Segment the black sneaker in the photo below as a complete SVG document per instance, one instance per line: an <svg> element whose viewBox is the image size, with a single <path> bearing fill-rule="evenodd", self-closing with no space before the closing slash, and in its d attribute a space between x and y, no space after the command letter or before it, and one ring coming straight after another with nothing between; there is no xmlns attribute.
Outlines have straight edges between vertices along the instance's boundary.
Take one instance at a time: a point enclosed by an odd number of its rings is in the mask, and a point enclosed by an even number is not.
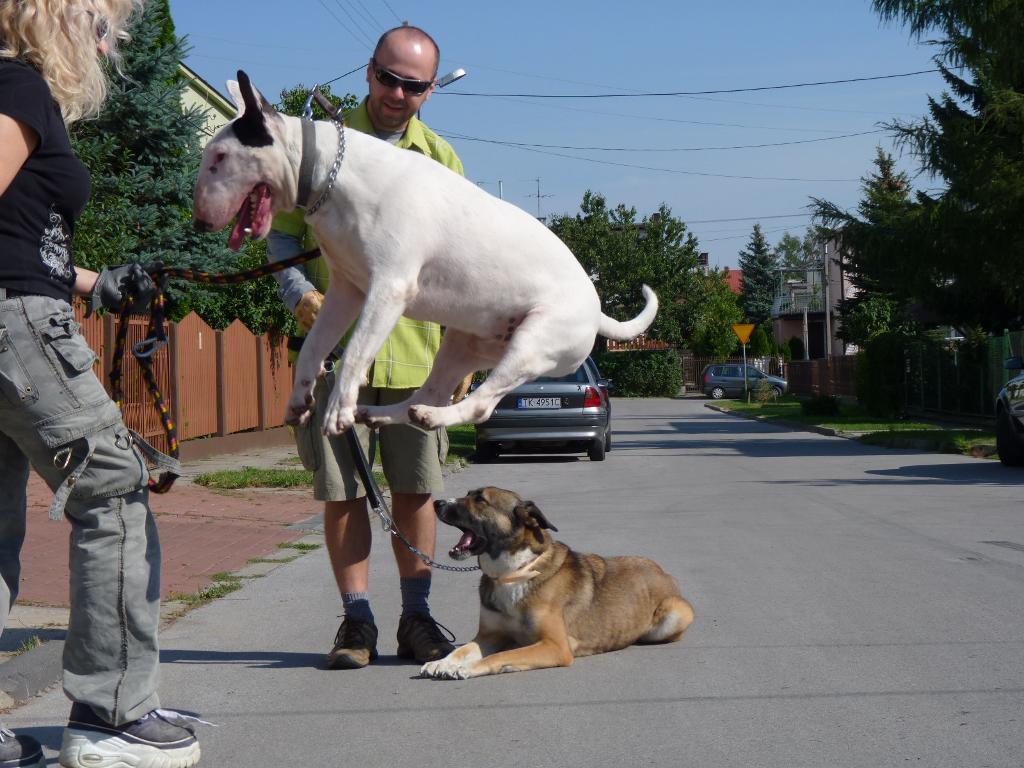
<svg viewBox="0 0 1024 768"><path fill-rule="evenodd" d="M96 715L89 706L75 702L72 707L67 726L64 731L59 763L66 768L93 768L97 766L126 765L141 768L189 768L197 763L200 757L200 750L192 723L201 721L174 711L158 709L150 711L138 719L120 726L113 726Z"/></svg>
<svg viewBox="0 0 1024 768"><path fill-rule="evenodd" d="M10 730L0 727L0 768L42 768L44 764L42 749L40 743L33 737L22 734L17 735Z"/></svg>
<svg viewBox="0 0 1024 768"><path fill-rule="evenodd" d="M454 650L454 635L445 627L437 622L428 614L411 614L401 617L397 634L398 645L397 654L400 658L413 659L420 663L424 663L445 657Z"/></svg>
<svg viewBox="0 0 1024 768"><path fill-rule="evenodd" d="M358 669L366 666L378 657L376 646L378 631L373 621L346 616L338 630L333 648L326 657L326 665L328 669Z"/></svg>

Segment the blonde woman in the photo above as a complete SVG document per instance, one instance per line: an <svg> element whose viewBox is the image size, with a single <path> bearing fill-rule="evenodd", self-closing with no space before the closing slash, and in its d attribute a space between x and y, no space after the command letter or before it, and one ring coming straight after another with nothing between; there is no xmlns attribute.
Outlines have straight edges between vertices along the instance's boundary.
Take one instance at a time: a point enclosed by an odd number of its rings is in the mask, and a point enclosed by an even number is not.
<svg viewBox="0 0 1024 768"><path fill-rule="evenodd" d="M73 229L89 195L89 173L72 150L65 125L98 114L107 93L105 57L117 67L117 44L127 38L124 28L142 0L0 0L0 490L0 631L17 593L26 514L26 488L30 464L55 493L50 515L70 520L71 611L63 658L63 684L72 704L58 762L68 768L103 765L145 765L187 768L199 760L199 745L185 717L157 707L160 544L148 505L148 472L136 436L124 426L119 412L92 371L95 356L78 332L69 303L73 295L91 295L93 308L119 309L123 279L151 289L137 264L108 268L98 274L75 268L71 248ZM0 768L42 767L43 754L37 740L0 729Z"/></svg>

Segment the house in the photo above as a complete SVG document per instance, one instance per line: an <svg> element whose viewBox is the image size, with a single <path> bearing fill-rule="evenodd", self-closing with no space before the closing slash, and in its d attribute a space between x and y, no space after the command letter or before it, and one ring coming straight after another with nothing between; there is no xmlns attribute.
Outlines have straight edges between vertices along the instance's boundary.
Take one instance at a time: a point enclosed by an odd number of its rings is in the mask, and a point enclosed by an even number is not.
<svg viewBox="0 0 1024 768"><path fill-rule="evenodd" d="M735 295L742 295L742 270L738 269L731 269L728 267L724 267L724 278L729 288Z"/></svg>
<svg viewBox="0 0 1024 768"><path fill-rule="evenodd" d="M857 351L852 345L847 345L837 336L838 324L838 308L841 301L853 295L853 288L845 277L841 244L836 238L821 244L821 259L799 270L780 269L771 314L774 337L782 343L796 336L803 341L806 359L815 359L829 356L852 354Z"/></svg>
<svg viewBox="0 0 1024 768"><path fill-rule="evenodd" d="M202 119L201 124L197 125L199 137L203 146L221 128L236 117L237 111L233 103L219 92L211 85L183 63L179 62L179 73L187 84L182 94L182 106L186 113L198 109Z"/></svg>

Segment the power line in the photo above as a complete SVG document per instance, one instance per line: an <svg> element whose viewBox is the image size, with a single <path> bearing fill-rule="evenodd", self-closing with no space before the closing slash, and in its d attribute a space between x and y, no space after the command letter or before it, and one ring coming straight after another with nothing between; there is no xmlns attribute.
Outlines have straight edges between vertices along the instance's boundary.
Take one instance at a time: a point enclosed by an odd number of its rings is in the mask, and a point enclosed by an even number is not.
<svg viewBox="0 0 1024 768"><path fill-rule="evenodd" d="M720 127L805 133L848 133L849 128L836 129L756 125L722 122L689 120L648 115L639 115L575 107L549 102L534 102L511 99L505 99L513 104L526 105L533 107L540 106L550 109L624 118L635 120L642 120L701 126ZM452 95L446 91L441 91L439 96Z"/></svg>
<svg viewBox="0 0 1024 768"><path fill-rule="evenodd" d="M379 22L361 0L356 0L355 5L363 15L363 16L369 20L371 28L375 30L384 30L384 25Z"/></svg>
<svg viewBox="0 0 1024 768"><path fill-rule="evenodd" d="M341 0L334 0L335 3L342 12L346 15L356 31L362 36L365 43L370 47L372 47L372 40L370 36L366 34L362 27L362 22L357 18L353 14L346 6L341 3Z"/></svg>
<svg viewBox="0 0 1024 768"><path fill-rule="evenodd" d="M655 167L575 156L557 152L552 152L525 146L513 146L512 148L544 155L559 157L584 162L643 170L683 175L744 180L799 182L828 183L849 183L860 182L862 179L839 179L817 178L787 177L774 177L727 174Z"/></svg>
<svg viewBox="0 0 1024 768"><path fill-rule="evenodd" d="M456 139L516 147L528 147L584 151L619 152L654 152L663 153L747 149L776 147L837 140L874 134L885 133L885 129L879 129L848 134L810 139L747 145L670 148L642 148L552 145L495 140L469 136L437 128L439 132Z"/></svg>
<svg viewBox="0 0 1024 768"><path fill-rule="evenodd" d="M723 89L714 89L693 91L609 93L601 94L541 94L519 93L493 93L454 91L449 94L460 96L495 97L562 98L580 99L694 96L778 90L873 81L908 77L937 72L938 68L912 72L824 81L807 82L778 85Z"/></svg>
<svg viewBox="0 0 1024 768"><path fill-rule="evenodd" d="M366 45L365 41L360 41L355 33L334 13L324 0L318 0L323 7L338 23L341 27L347 31L352 38L362 45Z"/></svg>
<svg viewBox="0 0 1024 768"><path fill-rule="evenodd" d="M687 221L687 224L720 223L727 222L776 219L787 218L806 218L815 215L811 213L803 213L801 214L791 214L743 217L696 220Z"/></svg>
<svg viewBox="0 0 1024 768"><path fill-rule="evenodd" d="M385 7L389 10L400 24L402 20L401 17L398 15L387 1L388 0L382 0Z"/></svg>

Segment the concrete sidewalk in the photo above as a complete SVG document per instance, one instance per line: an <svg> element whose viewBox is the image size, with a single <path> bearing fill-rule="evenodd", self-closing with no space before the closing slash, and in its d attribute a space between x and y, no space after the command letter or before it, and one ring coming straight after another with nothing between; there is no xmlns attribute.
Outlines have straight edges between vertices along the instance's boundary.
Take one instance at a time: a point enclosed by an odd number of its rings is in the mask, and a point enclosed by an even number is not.
<svg viewBox="0 0 1024 768"><path fill-rule="evenodd" d="M181 598L195 595L211 585L214 574L231 573L256 577L277 566L271 561L284 562L296 556L297 550L280 546L308 537L310 542L322 541L322 504L313 500L310 489L250 489L235 491L211 490L195 484L192 479L203 473L246 467L296 469L294 444L285 429L250 435L248 440L214 438L182 444L183 475L166 495L150 494L150 503L158 524L162 550L161 593L165 623L185 613L189 604ZM68 538L71 526L66 520L50 521L46 513L53 495L34 472L29 481L27 538L22 553L21 591L0 641L0 710L30 697L60 679L60 657L68 616Z"/></svg>

